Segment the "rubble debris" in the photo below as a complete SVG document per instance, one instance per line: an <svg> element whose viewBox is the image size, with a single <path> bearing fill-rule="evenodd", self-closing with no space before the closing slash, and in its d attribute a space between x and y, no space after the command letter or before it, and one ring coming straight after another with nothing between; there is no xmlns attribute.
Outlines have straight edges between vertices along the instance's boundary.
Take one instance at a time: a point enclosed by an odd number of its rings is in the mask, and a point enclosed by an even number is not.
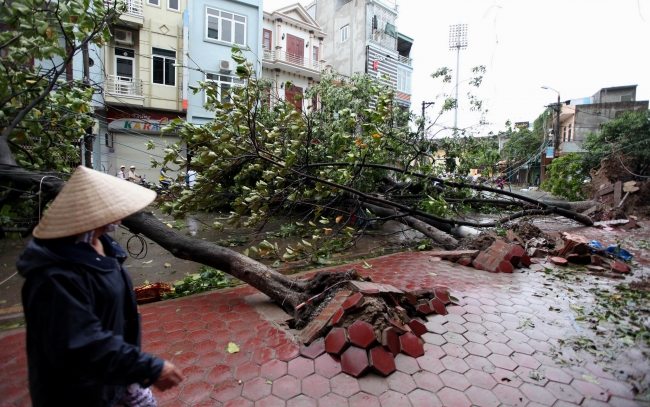
<svg viewBox="0 0 650 407"><path fill-rule="evenodd" d="M442 259L446 259L452 261L456 261L464 257L475 258L478 254L480 250L474 249L476 250L464 250L446 251L440 250L442 251L431 251L427 253L435 258L436 257Z"/></svg>
<svg viewBox="0 0 650 407"><path fill-rule="evenodd" d="M496 240L488 249L487 251L481 251L472 264L476 269L483 270L494 273L498 272L511 273L518 264L525 253L524 250L521 246L513 244L508 244L500 240Z"/></svg>
<svg viewBox="0 0 650 407"><path fill-rule="evenodd" d="M522 238L517 235L512 229L510 229L506 231L506 235L510 242L515 242L515 241L519 242L521 246L525 246L525 244Z"/></svg>
<svg viewBox="0 0 650 407"><path fill-rule="evenodd" d="M629 273L630 271L630 267L626 264L620 261L616 261L612 264L611 268L613 272L622 273Z"/></svg>
<svg viewBox="0 0 650 407"><path fill-rule="evenodd" d="M450 304L457 299L450 296L447 288L442 286L426 287L411 292L404 292L390 285L378 284L366 281L349 281L331 299L319 316L310 322L298 338L301 343L301 354L318 355L324 352L341 358L342 371L354 377L360 377L370 370L385 377L396 370L394 357L399 353L416 358L424 355L424 350L420 337L429 331L425 324L426 316L421 320L415 315L426 308L426 315L434 313L443 315L447 313L446 304ZM330 332L324 332L327 322L334 316L339 315L338 326L330 326ZM314 332L324 335L324 339L315 339Z"/></svg>
<svg viewBox="0 0 650 407"><path fill-rule="evenodd" d="M482 251L486 250L497 240L502 240L502 238L492 231L488 231L481 234L477 236L469 236L460 240L459 242L458 249L473 250L477 250Z"/></svg>
<svg viewBox="0 0 650 407"><path fill-rule="evenodd" d="M564 243L563 247L557 250L557 254L561 256L566 256L570 254L575 253L580 255L585 254L588 252L589 243L585 237L578 235L562 232L561 237Z"/></svg>
<svg viewBox="0 0 650 407"><path fill-rule="evenodd" d="M611 245L606 248L604 252L611 253L615 256L625 261L627 261L633 258L633 255L626 250L620 247L620 245Z"/></svg>
<svg viewBox="0 0 650 407"><path fill-rule="evenodd" d="M566 258L558 257L551 257L550 260L553 264L564 266L568 264L568 260L564 259Z"/></svg>
<svg viewBox="0 0 650 407"><path fill-rule="evenodd" d="M174 292L174 288L169 284L161 282L155 282L157 283L148 284L134 288L137 304L144 304L153 302L160 301L165 294L169 294Z"/></svg>

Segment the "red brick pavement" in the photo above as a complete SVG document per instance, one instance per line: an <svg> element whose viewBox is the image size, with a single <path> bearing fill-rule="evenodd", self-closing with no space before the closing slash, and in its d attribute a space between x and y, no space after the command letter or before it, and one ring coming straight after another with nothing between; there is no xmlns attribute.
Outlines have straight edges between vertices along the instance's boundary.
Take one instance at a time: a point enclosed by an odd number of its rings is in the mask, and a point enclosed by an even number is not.
<svg viewBox="0 0 650 407"><path fill-rule="evenodd" d="M142 306L144 350L170 360L183 370L187 380L179 387L157 395L161 406L223 406L349 407L516 406L643 406L648 404L634 399L631 385L618 379L587 354L578 355L565 347L563 357L575 361L574 365L558 365L551 356L551 349L562 339L577 334L568 316L570 300L563 292L537 297L540 291L553 292L543 273L492 274L444 261L432 261L426 252L402 253L371 260L372 269L362 268L363 263L348 265L379 282L410 290L429 284L446 285L461 301L461 306L449 307L450 315L431 317L427 325L430 332L424 335L426 354L416 359L399 354L396 361L398 371L386 378L372 374L356 379L341 373L340 361L325 353L314 360L299 356L299 349L289 334L265 319L245 298L257 291L247 286ZM12 332L0 337L0 406L29 406L24 332ZM629 359L619 358L617 368L632 376L641 377L650 371L650 365L637 349L631 349ZM241 347L240 353L228 354L224 349L230 340ZM535 325L520 327L527 318ZM567 312L551 312L550 305Z"/></svg>

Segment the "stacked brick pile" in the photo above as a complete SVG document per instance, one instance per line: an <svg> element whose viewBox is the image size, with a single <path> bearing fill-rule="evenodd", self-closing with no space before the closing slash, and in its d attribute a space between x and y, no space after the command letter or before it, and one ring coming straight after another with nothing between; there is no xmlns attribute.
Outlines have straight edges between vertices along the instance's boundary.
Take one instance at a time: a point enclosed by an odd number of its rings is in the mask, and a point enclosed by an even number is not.
<svg viewBox="0 0 650 407"><path fill-rule="evenodd" d="M403 292L392 286L363 282L349 282L350 291L339 291L332 299L318 317L311 322L301 333L300 340L310 346L301 346L301 355L314 358L326 352L340 359L341 367L344 372L354 377L359 377L370 371L386 377L396 370L394 357L400 353L416 358L424 355L423 342L420 338L429 331L426 326L426 315L435 314L447 315L446 306L452 303L446 287L425 288L410 292ZM378 335L374 325L359 319L345 328L341 325L346 316L354 315L362 309L368 297L381 297L387 299L386 304L394 304L395 310L399 316L399 320L389 319L389 326L382 329ZM323 338L314 341L315 335L326 331L330 332ZM409 309L397 305L396 297L402 299Z"/></svg>

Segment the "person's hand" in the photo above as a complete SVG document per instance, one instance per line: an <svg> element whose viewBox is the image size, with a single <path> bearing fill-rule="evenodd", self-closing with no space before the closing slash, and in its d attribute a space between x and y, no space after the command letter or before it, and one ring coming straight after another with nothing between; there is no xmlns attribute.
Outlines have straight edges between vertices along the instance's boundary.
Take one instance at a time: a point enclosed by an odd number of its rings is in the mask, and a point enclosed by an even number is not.
<svg viewBox="0 0 650 407"><path fill-rule="evenodd" d="M184 378L180 370L174 365L168 361L165 361L160 375L157 381L153 384L155 388L160 391L164 391L177 386L184 380Z"/></svg>

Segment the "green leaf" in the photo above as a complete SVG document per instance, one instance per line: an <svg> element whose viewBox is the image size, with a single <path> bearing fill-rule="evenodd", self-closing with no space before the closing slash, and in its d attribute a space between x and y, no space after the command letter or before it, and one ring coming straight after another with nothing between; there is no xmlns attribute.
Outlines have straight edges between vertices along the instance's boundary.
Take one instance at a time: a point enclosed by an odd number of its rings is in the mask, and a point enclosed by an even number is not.
<svg viewBox="0 0 650 407"><path fill-rule="evenodd" d="M240 349L235 343L231 342L229 342L229 344L227 346L227 352L233 354L231 353L236 353L240 351Z"/></svg>

